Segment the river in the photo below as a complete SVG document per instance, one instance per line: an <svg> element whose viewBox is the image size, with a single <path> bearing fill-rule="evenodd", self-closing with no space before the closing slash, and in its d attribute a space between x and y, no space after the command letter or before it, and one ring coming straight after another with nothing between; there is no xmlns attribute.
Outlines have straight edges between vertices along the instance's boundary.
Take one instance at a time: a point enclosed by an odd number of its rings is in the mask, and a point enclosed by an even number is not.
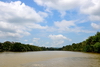
<svg viewBox="0 0 100 67"><path fill-rule="evenodd" d="M100 54L94 53L89 53L79 52L63 51L39 51L35 52L1 52L0 55L0 67L100 67Z"/></svg>

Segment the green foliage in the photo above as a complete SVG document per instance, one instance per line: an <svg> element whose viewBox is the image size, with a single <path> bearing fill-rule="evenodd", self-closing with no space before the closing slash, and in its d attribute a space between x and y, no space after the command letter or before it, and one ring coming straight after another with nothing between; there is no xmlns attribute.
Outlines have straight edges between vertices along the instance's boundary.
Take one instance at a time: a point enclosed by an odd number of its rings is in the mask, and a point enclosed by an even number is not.
<svg viewBox="0 0 100 67"><path fill-rule="evenodd" d="M30 45L26 44L28 45L17 42L11 42L7 41L3 43L0 43L0 52L5 51L9 51L18 52L31 51L38 51L42 50L41 47L36 46L32 45Z"/></svg>
<svg viewBox="0 0 100 67"><path fill-rule="evenodd" d="M6 51L10 51L12 46L12 43L8 41L7 41L3 43L3 50Z"/></svg>
<svg viewBox="0 0 100 67"><path fill-rule="evenodd" d="M42 47L40 48L44 51L49 51L47 50L51 51L60 50L62 50L62 48L58 48L50 47Z"/></svg>
<svg viewBox="0 0 100 67"><path fill-rule="evenodd" d="M70 51L72 50L72 46L70 45L66 45L68 46L65 46L61 49L65 50Z"/></svg>
<svg viewBox="0 0 100 67"><path fill-rule="evenodd" d="M14 43L12 47L11 51L26 51L28 50L24 47L26 46L20 43Z"/></svg>
<svg viewBox="0 0 100 67"><path fill-rule="evenodd" d="M50 48L46 47L48 48L44 47L40 47L32 45L27 44L23 44L19 42L11 42L7 41L3 43L0 43L0 52L7 51L19 52L32 51L36 51L49 50L61 50L61 48L57 48L49 47Z"/></svg>
<svg viewBox="0 0 100 67"><path fill-rule="evenodd" d="M91 36L87 39L85 41L78 43L74 43L71 45L67 45L62 48L63 50L72 51L78 51L91 52L95 52L100 53L100 32L97 32L97 34L93 36Z"/></svg>
<svg viewBox="0 0 100 67"><path fill-rule="evenodd" d="M93 52L93 47L89 45L86 45L83 49L84 52Z"/></svg>
<svg viewBox="0 0 100 67"><path fill-rule="evenodd" d="M94 51L100 53L100 42L98 42L94 44Z"/></svg>
<svg viewBox="0 0 100 67"><path fill-rule="evenodd" d="M1 42L0 44L0 52L4 51L3 48L3 44Z"/></svg>

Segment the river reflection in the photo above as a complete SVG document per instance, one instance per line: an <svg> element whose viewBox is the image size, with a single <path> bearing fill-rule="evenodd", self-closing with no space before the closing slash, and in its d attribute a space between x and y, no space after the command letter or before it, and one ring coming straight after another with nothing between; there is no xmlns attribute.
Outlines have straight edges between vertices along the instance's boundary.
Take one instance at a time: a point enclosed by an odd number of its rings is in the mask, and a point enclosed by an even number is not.
<svg viewBox="0 0 100 67"><path fill-rule="evenodd" d="M42 51L38 52L6 52L0 53L0 67L100 67L100 54L94 53L88 53L78 52L62 51Z"/></svg>

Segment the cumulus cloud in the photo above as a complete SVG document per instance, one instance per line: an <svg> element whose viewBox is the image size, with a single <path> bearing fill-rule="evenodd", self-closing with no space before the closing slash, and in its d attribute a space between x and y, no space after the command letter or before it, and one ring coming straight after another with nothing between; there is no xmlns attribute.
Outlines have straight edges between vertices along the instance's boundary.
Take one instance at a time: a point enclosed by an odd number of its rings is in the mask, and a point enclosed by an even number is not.
<svg viewBox="0 0 100 67"><path fill-rule="evenodd" d="M75 25L73 21L69 21L63 20L62 21L58 21L54 22L55 28L56 26L58 30L62 32L63 31L67 30L68 31L70 26L74 26Z"/></svg>
<svg viewBox="0 0 100 67"><path fill-rule="evenodd" d="M38 5L43 6L47 9L46 10L50 11L51 10L57 10L61 13L61 17L65 16L66 12L65 14L65 11L72 10L76 8L77 8L77 12L78 11L81 13L89 15L88 18L92 21L100 21L100 0L34 0L34 3L35 1Z"/></svg>
<svg viewBox="0 0 100 67"><path fill-rule="evenodd" d="M22 1L17 1L8 3L2 2L0 0L0 9L1 7L0 12L0 20L6 21L10 21L8 22L12 23L10 22L15 23L13 22L18 23L25 23L25 21L32 22L39 22L43 21L43 18L32 8L28 6L23 3L20 2Z"/></svg>
<svg viewBox="0 0 100 67"><path fill-rule="evenodd" d="M34 0L34 2L35 2L39 5L46 7L48 9L54 9L58 10L63 11L67 10L72 9L78 6L79 2L78 1L80 0Z"/></svg>
<svg viewBox="0 0 100 67"><path fill-rule="evenodd" d="M59 21L54 22L54 24L56 27L63 28L74 26L75 26L74 22L76 21L69 21L63 20L59 22Z"/></svg>
<svg viewBox="0 0 100 67"><path fill-rule="evenodd" d="M46 30L50 32L56 32L54 31L62 33L65 32L73 32L77 33L81 32L88 33L93 33L95 31L92 31L84 29L86 27L80 27L76 25L81 23L78 22L80 21L75 20L77 21L71 21L64 20L60 21L55 21L53 26L49 27L47 25L47 29Z"/></svg>
<svg viewBox="0 0 100 67"><path fill-rule="evenodd" d="M84 0L82 5L81 6L80 11L85 14L88 14L90 19L90 20L95 21L100 21L100 0Z"/></svg>
<svg viewBox="0 0 100 67"><path fill-rule="evenodd" d="M54 45L58 46L64 43L64 40L72 41L72 40L60 34L58 35L51 35L47 36L52 40L53 40L52 44L54 47Z"/></svg>
<svg viewBox="0 0 100 67"><path fill-rule="evenodd" d="M65 10L66 12L66 10L70 10L78 7L80 3L79 2L81 1L77 0L34 0L34 3L35 1L38 5L43 6L47 9L45 10L50 12L50 10L57 10L61 13L61 17L64 17L66 14Z"/></svg>
<svg viewBox="0 0 100 67"><path fill-rule="evenodd" d="M91 26L95 29L100 29L100 24L92 23L91 22Z"/></svg>
<svg viewBox="0 0 100 67"><path fill-rule="evenodd" d="M54 22L55 27L57 27L60 32L62 32L62 31L69 31L69 32L73 32L74 31L75 32L74 30L76 29L77 26L76 26L75 21L67 21L68 20L56 21L56 22ZM77 30L78 30L78 27ZM77 31L76 32L77 32Z"/></svg>
<svg viewBox="0 0 100 67"><path fill-rule="evenodd" d="M64 39L70 41L72 40L60 34L58 35L49 35L49 39L50 38L53 40L62 40Z"/></svg>
<svg viewBox="0 0 100 67"><path fill-rule="evenodd" d="M36 12L35 9L30 7L26 5L20 1L10 2L9 3L0 1L0 37L2 37L9 38L7 37L12 38L20 38L27 35L30 35L29 30L32 29L45 29L48 27L46 26L41 26L39 23L44 21L44 18L48 16L45 12Z"/></svg>
<svg viewBox="0 0 100 67"><path fill-rule="evenodd" d="M23 37L25 35L30 35L30 33L25 30L25 27L21 26L23 27L19 26L16 26L16 25L5 22L0 22L0 37L3 38L9 38L14 39L12 38L17 39Z"/></svg>
<svg viewBox="0 0 100 67"><path fill-rule="evenodd" d="M51 27L50 30L59 32L77 32L75 33L79 32L90 33L94 31L91 31L82 29L85 27L80 27L76 25L78 24L75 24L79 21L73 21L61 20L63 21L58 21L54 22L54 27ZM53 29L54 30L52 30L52 29Z"/></svg>

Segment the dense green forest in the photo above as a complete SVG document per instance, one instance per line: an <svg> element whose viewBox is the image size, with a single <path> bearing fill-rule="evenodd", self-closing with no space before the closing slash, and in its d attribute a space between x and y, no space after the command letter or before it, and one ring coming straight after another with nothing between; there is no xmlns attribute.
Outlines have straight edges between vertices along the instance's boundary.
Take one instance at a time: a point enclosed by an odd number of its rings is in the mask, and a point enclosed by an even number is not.
<svg viewBox="0 0 100 67"><path fill-rule="evenodd" d="M96 35L92 36L89 37L89 38L82 42L78 43L73 43L72 45L68 45L64 46L61 48L46 47L41 47L33 45L25 44L23 44L19 42L13 42L7 41L3 43L0 43L0 52L7 51L19 52L28 51L44 51L48 50L52 51L57 50L72 51L77 51L90 52L95 52L100 53L100 32L97 32Z"/></svg>
<svg viewBox="0 0 100 67"><path fill-rule="evenodd" d="M62 47L62 50L69 51L78 51L91 52L95 52L100 53L100 32L97 32L96 35L92 36L89 37L89 38L82 42L78 43L74 43L71 45L67 45Z"/></svg>
<svg viewBox="0 0 100 67"><path fill-rule="evenodd" d="M46 47L41 47L27 44L23 44L19 42L13 42L7 41L3 43L0 43L0 52L8 51L19 52L32 51L45 51L49 50L52 51L56 50L60 50L60 48Z"/></svg>
<svg viewBox="0 0 100 67"><path fill-rule="evenodd" d="M1 52L6 51L21 52L26 51L41 51L42 50L41 47L36 46L27 44L23 44L18 42L11 42L7 41L3 43L0 43L0 50Z"/></svg>

